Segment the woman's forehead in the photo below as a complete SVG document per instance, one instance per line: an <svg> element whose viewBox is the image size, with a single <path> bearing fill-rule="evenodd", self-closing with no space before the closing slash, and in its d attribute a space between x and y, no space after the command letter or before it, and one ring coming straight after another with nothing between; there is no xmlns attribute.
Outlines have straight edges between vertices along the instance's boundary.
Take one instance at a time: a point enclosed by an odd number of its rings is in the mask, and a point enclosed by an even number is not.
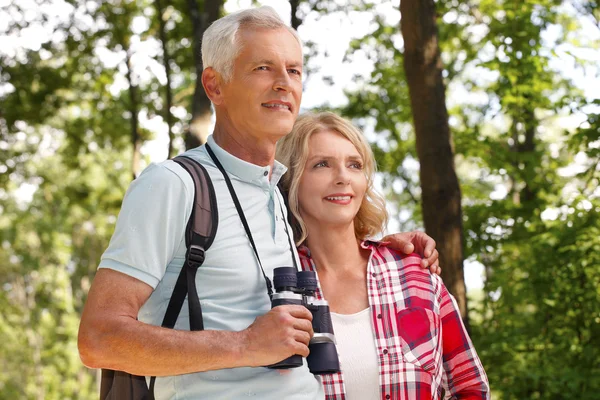
<svg viewBox="0 0 600 400"><path fill-rule="evenodd" d="M355 155L360 157L361 153L352 141L339 132L329 129L316 132L312 134L309 140L309 153L312 154L316 153L331 154L337 154L346 153Z"/></svg>

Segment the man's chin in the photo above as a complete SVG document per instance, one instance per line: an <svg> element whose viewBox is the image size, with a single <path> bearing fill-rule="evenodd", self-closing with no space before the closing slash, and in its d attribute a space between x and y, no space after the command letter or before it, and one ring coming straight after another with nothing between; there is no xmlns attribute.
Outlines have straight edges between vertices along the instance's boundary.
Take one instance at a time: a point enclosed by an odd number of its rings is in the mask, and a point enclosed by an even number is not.
<svg viewBox="0 0 600 400"><path fill-rule="evenodd" d="M280 137L284 137L285 136L291 132L293 128L293 123L285 123L273 124L271 128L272 135Z"/></svg>

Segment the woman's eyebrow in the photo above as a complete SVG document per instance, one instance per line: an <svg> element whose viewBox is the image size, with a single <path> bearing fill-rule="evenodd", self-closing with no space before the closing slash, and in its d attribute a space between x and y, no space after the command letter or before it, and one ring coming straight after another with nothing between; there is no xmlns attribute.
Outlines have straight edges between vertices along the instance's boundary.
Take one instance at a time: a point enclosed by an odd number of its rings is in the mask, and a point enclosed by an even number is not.
<svg viewBox="0 0 600 400"><path fill-rule="evenodd" d="M324 154L317 154L313 156L308 158L308 162L315 159L319 159L326 160L334 159L336 157L326 155ZM362 161L362 157L359 155L352 155L347 157L348 160L355 161Z"/></svg>

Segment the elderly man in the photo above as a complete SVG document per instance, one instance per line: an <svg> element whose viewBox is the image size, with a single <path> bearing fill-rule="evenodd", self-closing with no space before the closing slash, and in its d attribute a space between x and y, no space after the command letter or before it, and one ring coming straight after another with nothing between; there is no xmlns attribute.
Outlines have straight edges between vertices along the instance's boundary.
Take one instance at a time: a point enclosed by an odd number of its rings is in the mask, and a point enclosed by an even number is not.
<svg viewBox="0 0 600 400"><path fill-rule="evenodd" d="M143 376L157 376L155 395L157 399L236 399L254 396L258 399L322 399L324 395L319 381L304 366L285 373L261 367L275 363L295 354L307 356L312 330L310 312L301 306L282 306L271 309L262 274L222 175L207 153L205 145L185 153L203 164L210 174L217 196L219 220L217 235L196 278L197 289L202 301L205 331L189 331L187 305L183 306L174 330L160 327L173 287L183 263L186 251L184 232L193 205L194 185L186 171L172 160L151 165L132 183L126 194L110 245L103 255L83 313L79 335L79 351L84 364L90 367L120 370ZM274 268L291 264L297 250L291 247L286 233L288 228L276 185L286 168L274 160L276 141L291 131L299 110L302 94L302 49L297 33L285 25L270 7L262 7L229 15L215 22L205 33L202 46L204 69L202 83L215 108L216 126L207 143L230 177L247 219L266 275L272 276ZM411 233L396 237L400 244L427 253L432 270L437 268L437 254L433 240L422 234Z"/></svg>

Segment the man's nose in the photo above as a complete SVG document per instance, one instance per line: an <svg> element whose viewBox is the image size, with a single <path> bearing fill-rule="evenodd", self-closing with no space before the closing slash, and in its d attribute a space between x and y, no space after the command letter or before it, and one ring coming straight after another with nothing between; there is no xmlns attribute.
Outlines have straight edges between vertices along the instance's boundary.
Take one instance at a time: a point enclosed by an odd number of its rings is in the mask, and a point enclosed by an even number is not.
<svg viewBox="0 0 600 400"><path fill-rule="evenodd" d="M292 84L291 79L286 68L284 70L279 72L276 77L273 87L274 92L275 91L283 91L290 92L292 89Z"/></svg>

